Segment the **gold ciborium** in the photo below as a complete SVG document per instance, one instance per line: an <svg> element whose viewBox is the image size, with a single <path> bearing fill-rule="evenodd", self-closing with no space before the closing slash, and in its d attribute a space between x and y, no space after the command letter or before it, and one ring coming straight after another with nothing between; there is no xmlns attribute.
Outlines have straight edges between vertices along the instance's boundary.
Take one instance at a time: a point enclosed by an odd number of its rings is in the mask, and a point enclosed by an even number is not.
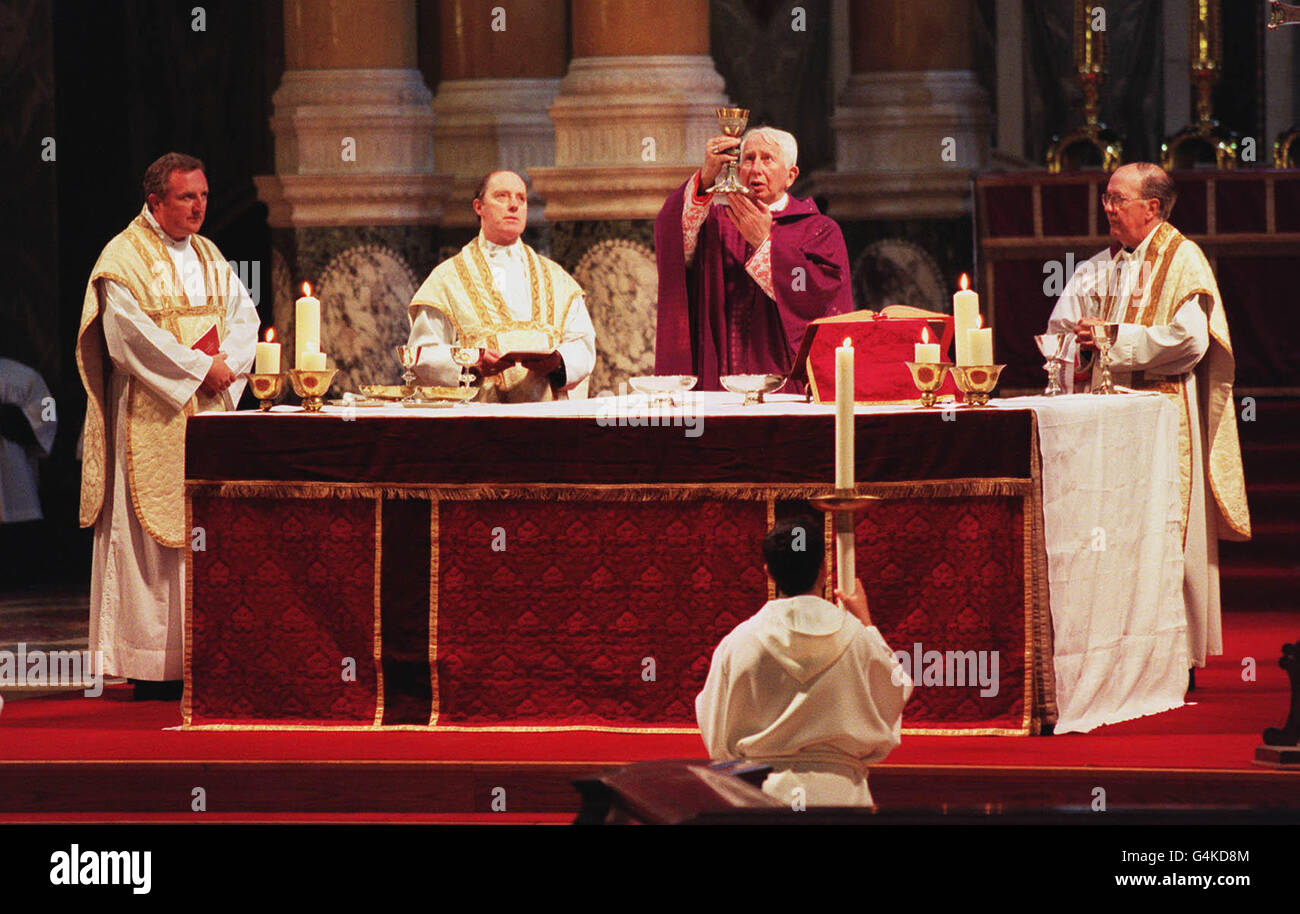
<svg viewBox="0 0 1300 914"><path fill-rule="evenodd" d="M953 366L952 370L955 382L964 395L964 406L969 407L982 407L987 405L991 393L996 386L1001 372L1006 365L993 365Z"/></svg>
<svg viewBox="0 0 1300 914"><path fill-rule="evenodd" d="M249 386L254 395L259 401L260 411L270 411L274 401L282 393L284 384L284 375L277 373L250 373L248 376Z"/></svg>
<svg viewBox="0 0 1300 914"><path fill-rule="evenodd" d="M329 389L338 369L309 370L301 369L292 369L288 372L294 392L302 399L303 408L307 412L318 412L322 409L324 396Z"/></svg>
<svg viewBox="0 0 1300 914"><path fill-rule="evenodd" d="M749 109L728 107L716 109L716 114L723 134L730 137L740 137L744 132L748 122ZM752 192L737 180L737 163L729 161L724 168L721 177L705 192L713 194L723 194L738 193L748 195Z"/></svg>
<svg viewBox="0 0 1300 914"><path fill-rule="evenodd" d="M929 408L935 405L937 391L941 388L952 365L945 362L915 362L909 361L905 363L911 372L914 382L920 393L920 403L923 408Z"/></svg>

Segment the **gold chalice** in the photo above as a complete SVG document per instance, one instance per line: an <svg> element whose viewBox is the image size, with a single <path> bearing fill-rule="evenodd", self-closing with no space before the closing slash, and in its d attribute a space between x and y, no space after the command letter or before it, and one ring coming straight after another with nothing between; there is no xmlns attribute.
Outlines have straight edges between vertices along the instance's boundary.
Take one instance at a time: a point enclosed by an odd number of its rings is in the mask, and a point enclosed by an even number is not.
<svg viewBox="0 0 1300 914"><path fill-rule="evenodd" d="M955 365L952 370L956 384L965 396L964 405L968 407L982 407L987 405L991 394L1005 365L993 365L973 366Z"/></svg>
<svg viewBox="0 0 1300 914"><path fill-rule="evenodd" d="M920 392L920 403L923 408L929 408L935 405L937 391L941 388L952 365L945 362L915 362L909 361L905 362L911 373L915 384Z"/></svg>
<svg viewBox="0 0 1300 914"><path fill-rule="evenodd" d="M284 384L284 375L277 373L250 373L248 376L249 386L255 396L259 401L260 411L269 411L273 405L273 401L282 393Z"/></svg>
<svg viewBox="0 0 1300 914"><path fill-rule="evenodd" d="M416 402L415 390L414 386L415 376L413 369L418 362L421 354L422 346L399 345L395 347L398 359L403 369L403 380L407 393L400 402L407 403Z"/></svg>
<svg viewBox="0 0 1300 914"><path fill-rule="evenodd" d="M1118 339L1119 324L1114 321L1094 326L1093 331L1102 370L1100 385L1092 391L1094 394L1107 395L1118 393L1113 384L1110 369L1109 351L1111 347Z"/></svg>
<svg viewBox="0 0 1300 914"><path fill-rule="evenodd" d="M716 114L723 134L730 137L740 137L744 132L748 122L749 109L733 107L716 108ZM705 192L715 194L724 194L737 193L749 195L753 193L737 180L737 163L729 161L724 168L721 177Z"/></svg>
<svg viewBox="0 0 1300 914"><path fill-rule="evenodd" d="M303 407L306 412L318 412L322 409L324 396L332 384L337 369L312 370L298 369L291 369L288 373L295 393L301 398Z"/></svg>

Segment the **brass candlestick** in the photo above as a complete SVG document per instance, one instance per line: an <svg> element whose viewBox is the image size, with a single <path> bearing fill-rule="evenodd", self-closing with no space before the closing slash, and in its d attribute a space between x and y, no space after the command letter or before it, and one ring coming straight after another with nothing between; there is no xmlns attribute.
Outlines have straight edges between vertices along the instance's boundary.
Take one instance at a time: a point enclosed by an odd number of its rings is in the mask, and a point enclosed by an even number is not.
<svg viewBox="0 0 1300 914"><path fill-rule="evenodd" d="M1080 160L1070 154L1080 147L1091 147L1100 152L1103 170L1110 172L1120 165L1123 139L1099 120L1099 96L1106 72L1106 32L1104 28L1093 29L1093 18L1097 11L1105 14L1104 3L1075 0L1074 41L1074 57L1076 76L1084 94L1085 125L1054 139L1047 151L1047 164L1050 172L1059 173L1065 168L1074 169L1080 167Z"/></svg>
<svg viewBox="0 0 1300 914"><path fill-rule="evenodd" d="M982 407L987 405L992 391L996 387L1001 371L1005 368L1004 364L992 365L954 366L952 370L955 382L964 395L964 407Z"/></svg>
<svg viewBox="0 0 1300 914"><path fill-rule="evenodd" d="M937 392L942 386L952 365L945 362L934 363L924 362L920 363L909 361L905 362L911 373L915 384L920 392L920 402L922 408L930 408L935 405Z"/></svg>
<svg viewBox="0 0 1300 914"><path fill-rule="evenodd" d="M1269 19L1266 27L1270 30L1274 30L1283 25L1293 25L1300 24L1300 6L1274 0L1270 0Z"/></svg>
<svg viewBox="0 0 1300 914"><path fill-rule="evenodd" d="M855 527L854 515L863 510L872 502L879 500L878 496L859 494L853 489L834 489L831 493L811 498L809 503L822 512L831 514L836 544L836 567L838 587L842 590L851 587L856 578Z"/></svg>
<svg viewBox="0 0 1300 914"><path fill-rule="evenodd" d="M1195 165L1195 157L1187 151L1199 145L1213 152L1216 167L1226 170L1236 168L1238 149L1236 136L1217 122L1212 115L1211 90L1220 77L1222 58L1219 0L1197 0L1193 4L1189 38L1190 76L1197 93L1197 121L1164 141L1161 146L1161 166L1167 170Z"/></svg>
<svg viewBox="0 0 1300 914"><path fill-rule="evenodd" d="M322 410L324 396L331 385L337 369L312 370L292 369L288 372L294 392L302 399L303 410L312 413Z"/></svg>
<svg viewBox="0 0 1300 914"><path fill-rule="evenodd" d="M259 407L261 411L270 411L274 401L282 393L284 385L284 375L279 373L250 373L248 377L250 389L259 401Z"/></svg>

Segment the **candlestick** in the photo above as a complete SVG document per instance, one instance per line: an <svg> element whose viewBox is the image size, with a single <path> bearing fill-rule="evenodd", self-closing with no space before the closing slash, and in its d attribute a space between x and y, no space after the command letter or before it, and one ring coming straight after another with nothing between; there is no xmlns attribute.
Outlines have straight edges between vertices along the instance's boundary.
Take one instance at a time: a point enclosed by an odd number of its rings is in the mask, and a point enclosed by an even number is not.
<svg viewBox="0 0 1300 914"><path fill-rule="evenodd" d="M317 352L320 345L320 301L311 295L311 287L309 283L304 282L302 288L304 295L296 300L295 315L295 368L306 368L302 361L304 353L308 351L308 343L314 343Z"/></svg>
<svg viewBox="0 0 1300 914"><path fill-rule="evenodd" d="M964 272L960 279L961 289L953 295L953 307L956 351L956 364L976 364L971 361L967 352L967 331L979 327L979 295L969 288L969 280Z"/></svg>
<svg viewBox="0 0 1300 914"><path fill-rule="evenodd" d="M265 341L256 344L255 373L260 374L279 374L281 365L281 344L274 342L275 336L274 328L268 328Z"/></svg>
<svg viewBox="0 0 1300 914"><path fill-rule="evenodd" d="M855 393L854 370L854 353L850 338L845 337L842 347L836 348L836 409L835 432L835 487L839 490L851 490L854 486L854 409Z"/></svg>

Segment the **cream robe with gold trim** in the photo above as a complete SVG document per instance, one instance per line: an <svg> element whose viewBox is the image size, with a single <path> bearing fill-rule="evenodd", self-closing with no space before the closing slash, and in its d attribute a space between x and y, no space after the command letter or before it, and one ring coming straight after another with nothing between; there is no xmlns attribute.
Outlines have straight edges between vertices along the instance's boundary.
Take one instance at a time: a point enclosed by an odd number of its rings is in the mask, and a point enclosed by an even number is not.
<svg viewBox="0 0 1300 914"><path fill-rule="evenodd" d="M582 288L562 267L521 242L530 283L531 316L526 320L515 319L497 287L478 239L473 239L453 257L438 265L417 291L408 308L413 328L423 308L438 312L450 322L458 338L473 341L501 351L500 335L512 331L531 331L546 339L544 348L549 352L560 346L575 308L585 309ZM553 391L549 381L519 364L486 381L483 401L533 402L567 398L567 391ZM582 379L570 377L568 387ZM589 317L583 323L590 327Z"/></svg>
<svg viewBox="0 0 1300 914"><path fill-rule="evenodd" d="M196 392L212 360L188 347L210 327L216 327L231 370L241 374L251 365L258 323L255 306L215 246L197 235L181 243L166 239L146 210L106 246L95 266L87 288L77 346L77 362L88 397L84 445L81 523L96 528L92 571L91 648L104 651L104 673L155 680L180 678L184 554L181 547L188 544L183 496L185 419L195 411L229 408L243 389L242 379L218 398Z"/></svg>
<svg viewBox="0 0 1300 914"><path fill-rule="evenodd" d="M1213 272L1200 247L1167 223L1160 223L1133 253L1134 276L1119 280L1114 273L1119 257L1101 254L1086 263L1096 274L1095 281L1070 285L1049 321L1049 331L1071 330L1077 317L1096 316L1120 322L1119 340L1111 352L1112 377L1118 385L1163 392L1180 410L1180 465L1185 567L1184 593L1189 623L1190 655L1195 666L1204 666L1207 655L1222 654L1221 611L1217 539L1248 540L1251 534L1232 389L1235 365L1225 312ZM1193 370L1175 374L1157 374L1149 368L1165 364L1156 332L1194 320L1208 333L1207 348ZM1200 308L1201 316L1189 310L1178 316L1184 307Z"/></svg>

